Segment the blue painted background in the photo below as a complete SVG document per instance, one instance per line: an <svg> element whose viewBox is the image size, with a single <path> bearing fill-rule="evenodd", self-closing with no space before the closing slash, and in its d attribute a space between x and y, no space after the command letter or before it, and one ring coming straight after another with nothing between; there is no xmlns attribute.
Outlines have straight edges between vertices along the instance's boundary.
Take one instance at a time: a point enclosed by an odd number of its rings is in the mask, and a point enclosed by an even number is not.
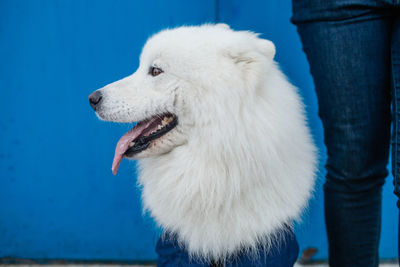
<svg viewBox="0 0 400 267"><path fill-rule="evenodd" d="M262 33L263 37L273 40L277 47L277 60L292 82L300 88L306 103L310 125L321 153L320 175L315 197L297 230L301 248L315 247L319 250L314 259L327 259L327 245L323 220L321 187L324 175L323 164L325 160L321 125L317 117L317 105L307 64L294 26L289 23L291 12L290 1L269 1L209 0L195 1L173 0L134 1L44 0L0 0L0 199L0 257L10 257L40 259L66 259L134 261L155 259L154 246L159 233L150 219L141 213L140 196L132 166L123 160L118 176L114 177L110 171L115 142L129 128L125 126L98 121L88 104L87 97L90 92L134 72L137 66L141 48L148 36L166 27L220 21L228 23L235 29L247 29ZM397 211L391 185L392 177L388 177L384 192L383 225L381 244L381 258L396 258Z"/></svg>

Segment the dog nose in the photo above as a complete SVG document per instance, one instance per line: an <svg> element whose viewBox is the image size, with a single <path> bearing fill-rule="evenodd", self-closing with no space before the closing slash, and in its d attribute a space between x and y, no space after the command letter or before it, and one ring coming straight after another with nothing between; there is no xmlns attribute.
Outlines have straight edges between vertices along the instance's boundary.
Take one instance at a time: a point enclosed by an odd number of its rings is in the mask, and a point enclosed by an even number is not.
<svg viewBox="0 0 400 267"><path fill-rule="evenodd" d="M102 95L101 91L97 90L96 91L89 95L89 102L93 109L96 110L98 108L99 104L100 103L102 99Z"/></svg>

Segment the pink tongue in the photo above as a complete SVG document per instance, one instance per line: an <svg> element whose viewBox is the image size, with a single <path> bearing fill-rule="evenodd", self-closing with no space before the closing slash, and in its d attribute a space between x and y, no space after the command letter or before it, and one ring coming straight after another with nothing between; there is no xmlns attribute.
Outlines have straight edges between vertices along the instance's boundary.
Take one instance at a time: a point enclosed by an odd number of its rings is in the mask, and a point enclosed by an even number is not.
<svg viewBox="0 0 400 267"><path fill-rule="evenodd" d="M129 144L133 141L144 132L144 130L150 126L157 118L152 118L152 119L146 122L137 124L134 127L121 137L116 146L115 153L112 165L112 171L115 176L118 170L118 169L123 157L123 155L129 148Z"/></svg>

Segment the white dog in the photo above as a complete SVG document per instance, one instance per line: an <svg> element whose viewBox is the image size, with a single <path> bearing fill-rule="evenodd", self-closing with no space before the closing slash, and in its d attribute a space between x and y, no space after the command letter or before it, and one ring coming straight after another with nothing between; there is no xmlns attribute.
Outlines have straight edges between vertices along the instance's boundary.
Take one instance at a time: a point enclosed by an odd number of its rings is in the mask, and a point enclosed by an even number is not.
<svg viewBox="0 0 400 267"><path fill-rule="evenodd" d="M306 124L303 105L295 87L290 84L274 62L275 48L272 42L259 38L256 34L246 31L234 31L224 24L171 28L155 35L147 41L140 58L140 66L134 74L94 92L89 99L98 116L103 120L127 123L138 122L117 144L113 165L114 175L122 158L139 159L139 182L142 187L144 207L166 231L174 233L190 254L208 260L223 259L242 249L251 250L259 244L270 244L281 230L299 217L309 198L313 187L316 167L316 150Z"/></svg>

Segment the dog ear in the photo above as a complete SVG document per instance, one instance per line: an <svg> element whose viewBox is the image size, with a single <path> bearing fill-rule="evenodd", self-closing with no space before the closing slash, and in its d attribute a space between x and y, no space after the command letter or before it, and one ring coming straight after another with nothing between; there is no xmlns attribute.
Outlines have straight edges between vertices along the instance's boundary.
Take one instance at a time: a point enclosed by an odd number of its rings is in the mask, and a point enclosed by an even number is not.
<svg viewBox="0 0 400 267"><path fill-rule="evenodd" d="M265 56L272 61L274 58L276 51L275 45L271 41L264 39L259 38L257 41L257 45L260 52L261 53Z"/></svg>
<svg viewBox="0 0 400 267"><path fill-rule="evenodd" d="M240 65L250 64L255 62L256 60L257 55L255 52L249 51L229 51L228 54L228 56L232 59L235 64Z"/></svg>
<svg viewBox="0 0 400 267"><path fill-rule="evenodd" d="M260 75L266 71L274 64L275 48L274 44L270 41L263 39L255 38L249 42L247 41L243 43L236 43L235 46L225 50L226 54L241 71L246 82L249 88L258 88L258 84L260 80Z"/></svg>
<svg viewBox="0 0 400 267"><path fill-rule="evenodd" d="M227 24L223 23L218 23L214 25L217 27L218 27L229 30L230 28L231 27Z"/></svg>
<svg viewBox="0 0 400 267"><path fill-rule="evenodd" d="M248 67L254 63L258 63L265 62L265 58L267 58L267 62L270 63L273 61L275 54L275 45L270 41L265 39L257 38L252 44L246 43L244 45L240 45L240 44L235 47L230 47L232 48L226 50L229 57L233 60L235 64Z"/></svg>

